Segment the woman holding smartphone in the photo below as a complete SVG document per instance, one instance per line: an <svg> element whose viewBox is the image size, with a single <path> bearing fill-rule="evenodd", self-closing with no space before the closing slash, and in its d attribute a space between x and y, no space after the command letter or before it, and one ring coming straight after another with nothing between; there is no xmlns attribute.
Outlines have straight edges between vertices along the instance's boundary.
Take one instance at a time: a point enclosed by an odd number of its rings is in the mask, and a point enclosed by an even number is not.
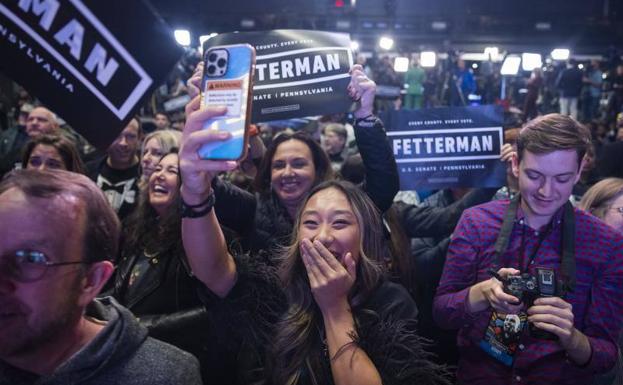
<svg viewBox="0 0 623 385"><path fill-rule="evenodd" d="M261 262L264 258L230 253L212 207L214 203L212 181L217 172L235 167L235 162L218 162L198 159L196 151L203 143L227 139L228 135L200 130L202 122L223 112L217 109L198 110L198 100L194 100L187 108L187 119L180 158L180 167L183 183L180 193L188 214L182 221L182 240L193 273L205 286L202 297L209 309L210 328L221 331L219 344L239 347L237 366L243 384L264 379L273 384L446 384L445 372L429 361L415 332L416 306L405 289L384 279L379 262L384 252L380 216L374 204L360 189L347 182L328 181L316 185L302 201L294 222L294 232L290 246L278 256L268 258L282 260L280 273Z"/></svg>
<svg viewBox="0 0 623 385"><path fill-rule="evenodd" d="M287 244L292 233L295 215L303 199L314 186L323 181L333 179L333 174L328 157L319 144L303 133L279 135L267 148L254 182L257 193L255 196L256 206L254 211L239 211L239 223L243 224L253 223L253 229L243 231L236 228L250 243L250 248L254 250L266 250ZM383 212L389 208L399 187L399 182L396 164L392 151L387 142L382 122L373 115L373 104L376 87L375 83L367 77L360 65L355 65L351 70L351 81L348 87L349 96L360 103L360 107L353 113L356 119L354 128L357 144L366 169L366 182L363 188L378 208ZM228 184L215 179L214 186L217 202L224 199L230 202L235 201L231 195L243 195ZM199 65L193 76L188 82L191 96L198 96L203 66ZM220 213L219 206L216 214Z"/></svg>

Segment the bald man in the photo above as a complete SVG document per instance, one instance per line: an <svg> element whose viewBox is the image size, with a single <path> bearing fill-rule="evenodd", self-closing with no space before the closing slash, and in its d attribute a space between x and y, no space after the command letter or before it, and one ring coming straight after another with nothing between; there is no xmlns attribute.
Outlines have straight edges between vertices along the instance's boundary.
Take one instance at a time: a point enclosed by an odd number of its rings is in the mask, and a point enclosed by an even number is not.
<svg viewBox="0 0 623 385"><path fill-rule="evenodd" d="M59 125L56 115L48 109L44 107L37 107L32 110L27 118L26 127L26 133L30 138L34 138L42 134L53 134L58 133Z"/></svg>

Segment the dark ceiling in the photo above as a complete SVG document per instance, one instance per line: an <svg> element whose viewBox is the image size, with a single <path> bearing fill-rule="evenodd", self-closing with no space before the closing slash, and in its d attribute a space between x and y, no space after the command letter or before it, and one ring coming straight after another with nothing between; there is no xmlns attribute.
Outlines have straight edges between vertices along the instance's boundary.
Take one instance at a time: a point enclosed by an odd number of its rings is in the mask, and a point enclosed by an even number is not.
<svg viewBox="0 0 623 385"><path fill-rule="evenodd" d="M576 54L605 54L609 51L623 48L623 0L367 0L357 0L353 6L353 0L227 0L223 1L205 0L150 0L153 5L173 28L185 28L190 30L195 40L202 34L249 30L288 29L312 29L347 32L362 44L360 49L370 51L376 49L376 43L381 34L390 34L395 38L397 51L409 52L423 49L481 51L484 46L495 45L506 51L547 51L560 46L570 47ZM445 25L443 29L434 29L434 21L437 27Z"/></svg>

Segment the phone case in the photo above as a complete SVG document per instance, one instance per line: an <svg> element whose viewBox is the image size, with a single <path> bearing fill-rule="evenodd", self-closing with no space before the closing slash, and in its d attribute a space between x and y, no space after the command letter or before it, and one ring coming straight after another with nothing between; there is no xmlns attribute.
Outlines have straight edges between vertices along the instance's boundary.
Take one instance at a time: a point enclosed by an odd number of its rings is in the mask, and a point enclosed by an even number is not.
<svg viewBox="0 0 623 385"><path fill-rule="evenodd" d="M226 114L210 120L203 128L206 129L231 132L232 136L229 140L206 144L199 149L199 156L204 159L223 160L238 160L245 157L247 149L248 136L247 132L251 115L251 98L253 72L255 61L255 51L253 47L247 44L238 44L240 45L216 46L208 49L204 57L205 62L202 89L202 103L203 107L216 106L227 106Z"/></svg>

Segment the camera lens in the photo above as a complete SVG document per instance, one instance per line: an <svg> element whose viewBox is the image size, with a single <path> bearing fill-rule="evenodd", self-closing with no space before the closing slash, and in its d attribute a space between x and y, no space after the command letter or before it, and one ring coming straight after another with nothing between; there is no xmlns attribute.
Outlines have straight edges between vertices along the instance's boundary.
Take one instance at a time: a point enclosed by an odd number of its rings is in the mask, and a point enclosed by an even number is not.
<svg viewBox="0 0 623 385"><path fill-rule="evenodd" d="M213 53L211 53L208 58L209 63L210 62L212 62L216 61L217 57L217 54Z"/></svg>
<svg viewBox="0 0 623 385"><path fill-rule="evenodd" d="M212 65L209 65L207 69L207 71L209 75L213 75L216 70L216 66Z"/></svg>
<svg viewBox="0 0 623 385"><path fill-rule="evenodd" d="M222 59L219 59L217 63L218 67L225 67L226 65L226 60L224 58L220 58Z"/></svg>

